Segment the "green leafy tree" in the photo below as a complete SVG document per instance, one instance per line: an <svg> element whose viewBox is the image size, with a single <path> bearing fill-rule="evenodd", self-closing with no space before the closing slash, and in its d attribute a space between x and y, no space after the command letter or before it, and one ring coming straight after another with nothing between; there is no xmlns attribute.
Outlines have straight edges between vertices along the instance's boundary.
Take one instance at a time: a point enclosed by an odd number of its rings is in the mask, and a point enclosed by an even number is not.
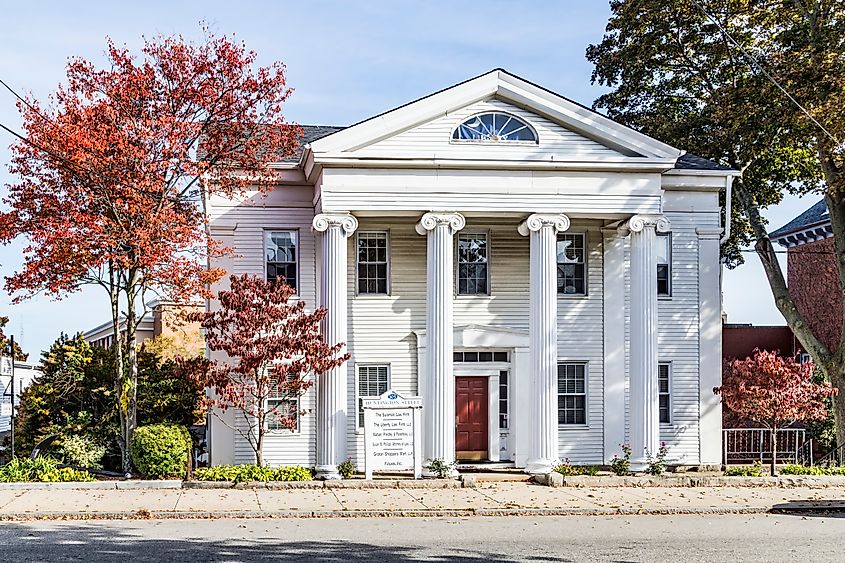
<svg viewBox="0 0 845 563"><path fill-rule="evenodd" d="M71 337L63 334L42 356L42 375L22 393L16 426L16 444L23 451L28 451L39 441L50 433L65 436L85 435L108 447L103 465L110 468L120 468L120 452L118 441L120 434L120 421L113 381L115 366L114 351L91 346L79 335ZM200 385L176 376L175 363L171 360L163 360L159 350L152 352L141 346L138 352L139 371L138 386L138 419L141 424L171 423L189 426L201 421L204 413L202 403L204 392Z"/></svg>
<svg viewBox="0 0 845 563"><path fill-rule="evenodd" d="M614 119L667 142L740 170L743 176L734 183L733 235L722 251L730 268L741 263L740 248L752 243L762 262L777 307L816 365L839 390L845 389L845 348L841 337L837 346L827 346L804 320L791 297L760 209L781 201L785 193L816 193L825 197L830 215L841 286L845 292L845 72L845 4L837 0L611 0L612 15L601 43L588 47L587 58L594 64L593 81L611 89L593 104ZM833 398L838 442L845 445L845 391Z"/></svg>

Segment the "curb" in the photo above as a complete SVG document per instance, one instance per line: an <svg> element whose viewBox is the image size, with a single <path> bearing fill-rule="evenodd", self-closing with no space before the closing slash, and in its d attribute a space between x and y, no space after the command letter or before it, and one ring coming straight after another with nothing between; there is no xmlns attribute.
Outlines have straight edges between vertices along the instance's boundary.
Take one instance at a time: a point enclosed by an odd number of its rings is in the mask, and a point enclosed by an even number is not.
<svg viewBox="0 0 845 563"><path fill-rule="evenodd" d="M434 518L457 517L564 516L692 515L755 514L807 514L837 512L845 511L845 503L839 506L798 505L786 508L773 507L691 508L669 507L649 508L579 509L502 508L403 510L376 510L280 511L269 512L257 511L201 511L197 512L175 511L156 511L69 513L59 512L27 513L9 513L0 515L0 521L53 520L174 520L198 519L270 519L293 518L311 519L328 518Z"/></svg>

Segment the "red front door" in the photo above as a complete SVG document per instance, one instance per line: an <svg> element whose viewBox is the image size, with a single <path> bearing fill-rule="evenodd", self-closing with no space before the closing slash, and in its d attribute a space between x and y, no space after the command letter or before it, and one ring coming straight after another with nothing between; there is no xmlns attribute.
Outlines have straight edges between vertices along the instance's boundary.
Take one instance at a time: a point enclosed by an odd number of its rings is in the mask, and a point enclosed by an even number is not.
<svg viewBox="0 0 845 563"><path fill-rule="evenodd" d="M456 377L456 458L463 460L479 460L488 459L488 377Z"/></svg>

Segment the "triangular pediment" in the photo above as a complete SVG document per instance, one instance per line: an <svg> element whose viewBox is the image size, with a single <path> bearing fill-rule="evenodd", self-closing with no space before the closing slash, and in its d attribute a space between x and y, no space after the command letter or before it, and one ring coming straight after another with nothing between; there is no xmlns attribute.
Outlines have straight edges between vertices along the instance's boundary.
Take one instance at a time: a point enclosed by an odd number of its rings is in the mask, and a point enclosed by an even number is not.
<svg viewBox="0 0 845 563"><path fill-rule="evenodd" d="M367 120L312 143L310 148L317 159L322 155L341 158L435 159L478 160L596 161L657 160L673 161L681 155L681 151L617 123L587 108L504 71L498 69ZM537 131L537 143L487 142L475 143L454 141L452 131L465 120L489 111L502 112L523 120Z"/></svg>

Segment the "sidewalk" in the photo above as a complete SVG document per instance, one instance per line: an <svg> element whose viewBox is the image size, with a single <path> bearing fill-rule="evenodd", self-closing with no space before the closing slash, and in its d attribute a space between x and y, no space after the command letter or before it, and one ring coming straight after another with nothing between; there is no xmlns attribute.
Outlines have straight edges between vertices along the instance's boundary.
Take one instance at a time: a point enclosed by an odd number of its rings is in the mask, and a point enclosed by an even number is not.
<svg viewBox="0 0 845 563"><path fill-rule="evenodd" d="M484 483L475 488L423 489L350 489L336 488L271 490L265 489L13 490L0 490L0 520L51 518L63 519L116 518L231 518L395 516L596 515L618 514L733 513L764 513L772 511L845 510L845 487L822 488L675 488L659 487L637 488L554 488L524 483Z"/></svg>

